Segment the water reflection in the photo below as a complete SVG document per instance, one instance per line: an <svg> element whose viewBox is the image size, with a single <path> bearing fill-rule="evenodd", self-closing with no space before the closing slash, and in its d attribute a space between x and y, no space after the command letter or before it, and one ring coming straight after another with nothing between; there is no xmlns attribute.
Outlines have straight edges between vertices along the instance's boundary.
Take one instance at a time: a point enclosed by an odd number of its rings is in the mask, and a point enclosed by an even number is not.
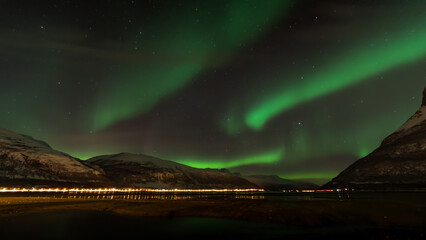
<svg viewBox="0 0 426 240"><path fill-rule="evenodd" d="M322 193L318 192L312 193L303 193L263 192L253 193L255 192L240 192L208 193L202 193L170 192L166 193L156 192L62 192L36 193L0 193L0 196L7 197L7 196L40 198L47 197L66 199L108 200L130 200L134 201L143 200L227 200L225 199L258 200L265 199L265 200L288 201L307 201L330 200L344 201L361 200L367 200L371 197L369 193L343 192ZM390 198L382 194L379 195L385 200ZM379 197L375 196L376 200Z"/></svg>
<svg viewBox="0 0 426 240"><path fill-rule="evenodd" d="M351 194L347 193L298 193L294 194L272 193L260 193L256 194L252 193L205 193L207 194L199 193L145 193L137 192L139 193L132 193L128 194L122 193L109 193L105 194L87 193L66 193L58 195L54 195L54 197L65 198L81 199L104 200L181 200L210 200L215 199L219 200L232 199L245 199L258 200L262 199L284 201L309 201L328 200L349 201L352 199Z"/></svg>
<svg viewBox="0 0 426 240"><path fill-rule="evenodd" d="M149 194L145 193L125 194L118 194L62 194L55 197L62 198L82 199L105 200L159 200L192 200L215 199L265 199L265 195L241 194Z"/></svg>
<svg viewBox="0 0 426 240"><path fill-rule="evenodd" d="M145 217L116 214L110 212L94 211L66 211L62 212L49 212L25 215L9 218L0 218L0 239L76 239L80 240L87 239L167 239L167 240L180 238L185 239L242 239L246 240L255 239L344 239L424 239L424 230L419 226L415 228L407 228L370 225L334 225L322 227L302 226L298 227L285 224L278 224L244 221L216 218L192 218L178 217L167 218Z"/></svg>

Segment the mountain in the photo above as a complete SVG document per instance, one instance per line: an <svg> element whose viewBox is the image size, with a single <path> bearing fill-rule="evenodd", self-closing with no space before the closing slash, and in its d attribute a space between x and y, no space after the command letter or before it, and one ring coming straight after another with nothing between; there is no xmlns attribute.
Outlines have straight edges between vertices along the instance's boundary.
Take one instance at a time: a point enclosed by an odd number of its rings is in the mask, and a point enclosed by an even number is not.
<svg viewBox="0 0 426 240"><path fill-rule="evenodd" d="M317 185L312 183L299 182L281 178L279 176L275 175L252 175L248 176L243 176L243 178L253 183L266 190L274 191L291 190L299 190L310 189L308 190L316 189L320 186Z"/></svg>
<svg viewBox="0 0 426 240"><path fill-rule="evenodd" d="M56 186L75 186L100 185L106 181L103 170L72 157L64 153L54 150L46 143L28 136L15 133L11 131L0 128L0 186L6 186L11 185L16 187L21 186L33 186L37 185Z"/></svg>
<svg viewBox="0 0 426 240"><path fill-rule="evenodd" d="M94 157L86 161L82 161L67 154L53 149L45 142L35 139L31 137L0 128L0 186L27 187L105 187L141 187L164 188L259 188L258 186L224 169L199 169L149 156L138 154L124 153Z"/></svg>
<svg viewBox="0 0 426 240"><path fill-rule="evenodd" d="M116 183L123 186L143 187L164 188L255 188L259 188L258 186L238 176L222 170L206 169L198 169L174 162L153 157L141 154L122 153L118 154L100 156L89 159L88 162L101 168L105 171L107 177Z"/></svg>
<svg viewBox="0 0 426 240"><path fill-rule="evenodd" d="M321 188L342 188L346 187L358 189L426 189L426 87L423 92L423 100L420 109L399 128L393 133L384 139L380 146L374 151L367 156L355 162L336 177Z"/></svg>
<svg viewBox="0 0 426 240"><path fill-rule="evenodd" d="M200 169L142 154L123 153L111 155L97 156L86 161L82 161L67 154L53 149L45 142L38 140L26 135L19 134L0 128L0 186L25 187L136 187L163 188L217 188L221 189L248 188L263 188L267 190L315 189L318 185L292 181L280 178L278 176L256 175L242 177L238 174L234 174L225 169Z"/></svg>

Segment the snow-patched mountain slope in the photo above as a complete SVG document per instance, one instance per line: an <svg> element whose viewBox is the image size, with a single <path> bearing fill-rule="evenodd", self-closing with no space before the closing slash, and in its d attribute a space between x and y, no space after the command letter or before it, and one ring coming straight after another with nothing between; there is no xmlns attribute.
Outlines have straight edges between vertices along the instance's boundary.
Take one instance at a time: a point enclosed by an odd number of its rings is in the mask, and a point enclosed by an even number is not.
<svg viewBox="0 0 426 240"><path fill-rule="evenodd" d="M155 157L147 155L142 154L124 153L120 153L118 154L106 155L96 156L86 161L96 163L102 163L109 164L113 161L131 162L134 163L144 165L148 165L159 168L175 168L196 169L176 162L165 160Z"/></svg>
<svg viewBox="0 0 426 240"><path fill-rule="evenodd" d="M393 189L426 188L426 87L423 93L423 100L422 105L418 111L399 128L393 133L384 139L382 143L379 147L367 156L357 161L342 172L330 182L323 186L323 188L349 187L358 188Z"/></svg>
<svg viewBox="0 0 426 240"><path fill-rule="evenodd" d="M9 179L17 179L66 182L85 183L98 183L104 180L102 169L97 169L83 162L64 153L54 150L46 143L42 141L36 140L31 137L0 128L0 175L1 181L6 181Z"/></svg>
<svg viewBox="0 0 426 240"><path fill-rule="evenodd" d="M420 124L424 121L426 120L426 106L422 106L418 111L401 126L396 132L399 132L408 130Z"/></svg>
<svg viewBox="0 0 426 240"><path fill-rule="evenodd" d="M86 161L98 166L104 170L108 178L112 180L116 183L125 186L145 187L168 188L259 188L256 185L236 175L222 171L210 169L202 169L194 168L178 163L141 154L122 153L118 154L99 156Z"/></svg>
<svg viewBox="0 0 426 240"><path fill-rule="evenodd" d="M386 138L384 140L382 144L386 145L395 141L414 132L419 131L419 127L420 128L425 124L426 118L426 86L423 91L423 99L422 104L419 110L411 117L399 128L392 134Z"/></svg>
<svg viewBox="0 0 426 240"><path fill-rule="evenodd" d="M399 128L392 134L387 137L383 140L382 145L385 145L390 144L400 139L410 135L416 132L421 131L421 129L426 123L426 106L422 105L420 109L411 117Z"/></svg>

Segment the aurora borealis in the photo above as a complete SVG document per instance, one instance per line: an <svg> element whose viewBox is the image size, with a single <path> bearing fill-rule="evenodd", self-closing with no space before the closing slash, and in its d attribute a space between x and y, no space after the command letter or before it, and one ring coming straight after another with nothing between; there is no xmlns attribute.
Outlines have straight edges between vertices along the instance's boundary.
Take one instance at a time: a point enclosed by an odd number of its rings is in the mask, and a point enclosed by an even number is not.
<svg viewBox="0 0 426 240"><path fill-rule="evenodd" d="M395 40L383 40L378 47L372 48L368 46L361 49L357 49L346 56L332 63L323 70L308 77L308 81L301 81L293 86L285 86L277 93L260 100L260 104L246 115L246 124L254 129L259 129L271 118L299 104L316 98L331 92L337 91L345 87L367 79L372 76L391 68L410 61L414 61L426 55L426 32L423 27L426 22L418 21L416 27L417 31L402 33L403 37L397 36Z"/></svg>
<svg viewBox="0 0 426 240"><path fill-rule="evenodd" d="M422 0L403 1L391 0L360 1L356 0L289 0L139 1L7 1L0 2L1 33L0 44L0 127L23 133L48 142L52 147L83 159L97 155L124 152L142 153L202 168L226 168L244 174L273 174L292 179L314 179L320 183L334 176L357 159L366 155L380 145L381 140L395 130L418 109L421 103L421 93L426 81L426 3Z"/></svg>
<svg viewBox="0 0 426 240"><path fill-rule="evenodd" d="M258 35L276 18L279 13L285 12L285 9L292 1L271 0L263 4L256 4L256 1L237 1L223 2L219 4L203 2L194 10L183 6L183 12L177 12L174 21L165 21L166 13L161 12L148 23L160 29L157 34L153 35L150 40L141 39L141 43L137 41L144 33L139 31L133 44L135 50L148 51L152 56L149 61L137 61L119 72L117 76L112 76L106 85L106 89L101 89L105 95L99 101L95 107L96 111L93 117L94 121L93 129L98 130L123 119L127 119L136 115L149 111L160 100L182 88L202 71L212 65L219 65L220 58L231 58L239 45L247 44L255 40ZM211 9L217 14L201 14L198 9ZM252 15L248 19L247 15Z"/></svg>

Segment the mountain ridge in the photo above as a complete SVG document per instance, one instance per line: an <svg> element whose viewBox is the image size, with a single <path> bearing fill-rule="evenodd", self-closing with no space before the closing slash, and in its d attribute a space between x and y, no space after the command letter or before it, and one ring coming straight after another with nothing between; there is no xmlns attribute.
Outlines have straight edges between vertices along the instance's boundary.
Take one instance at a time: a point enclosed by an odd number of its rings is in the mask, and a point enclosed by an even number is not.
<svg viewBox="0 0 426 240"><path fill-rule="evenodd" d="M73 157L67 154L53 149L45 142L26 135L0 128L0 185L4 187L8 186L17 187L136 187L161 188L260 188L255 184L246 180L237 174L230 173L227 169L201 169L195 168L175 162L142 154L124 153L97 156L85 161Z"/></svg>
<svg viewBox="0 0 426 240"><path fill-rule="evenodd" d="M2 179L2 183L8 185L18 181L22 184L40 183L39 184L57 185L64 184L85 185L100 184L107 181L103 176L104 174L102 170L83 162L82 161L67 154L53 149L45 142L35 139L26 135L18 134L0 127L0 176Z"/></svg>
<svg viewBox="0 0 426 240"><path fill-rule="evenodd" d="M426 86L423 91L423 97L422 104L417 112L393 133L386 137L378 148L368 155L352 164L329 182L320 188L343 188L347 187L351 188L362 189L426 189Z"/></svg>
<svg viewBox="0 0 426 240"><path fill-rule="evenodd" d="M90 163L96 165L104 170L108 178L117 183L124 186L143 187L170 188L258 188L258 186L236 175L228 173L223 171L210 169L199 169L171 161L162 159L142 154L120 153L116 154L99 156L86 160Z"/></svg>

